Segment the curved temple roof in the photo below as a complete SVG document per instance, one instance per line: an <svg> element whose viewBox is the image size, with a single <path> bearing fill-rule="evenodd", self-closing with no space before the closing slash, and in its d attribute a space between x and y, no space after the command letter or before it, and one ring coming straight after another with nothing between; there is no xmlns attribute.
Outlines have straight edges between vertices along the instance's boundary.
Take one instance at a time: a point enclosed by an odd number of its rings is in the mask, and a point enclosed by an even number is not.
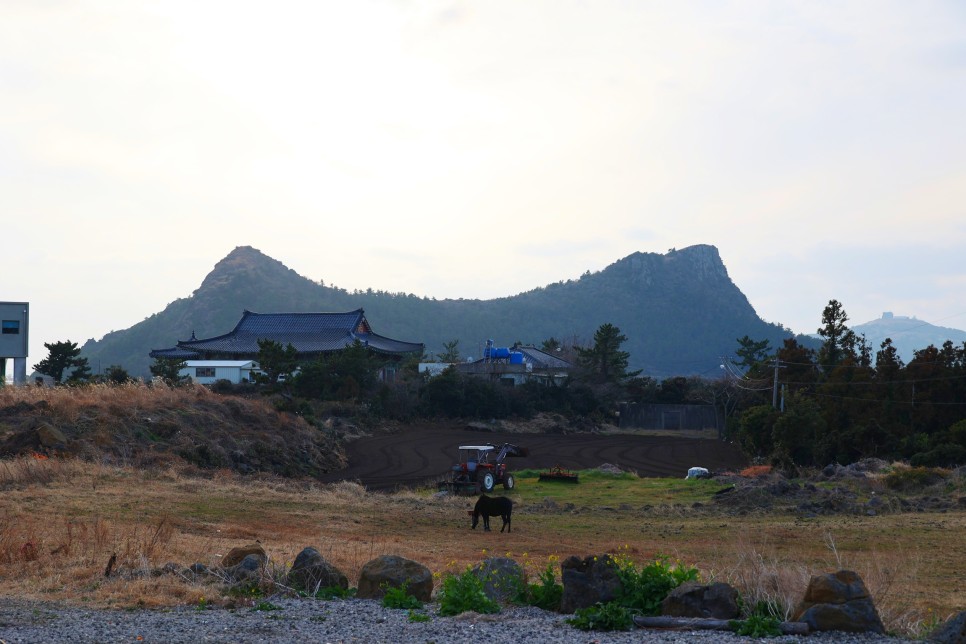
<svg viewBox="0 0 966 644"><path fill-rule="evenodd" d="M268 339L285 346L291 343L299 354L316 354L342 350L358 340L377 353L396 355L422 351L425 345L392 339L374 333L365 317L363 308L343 313L275 313L261 314L245 310L241 319L230 333L206 339L192 339L178 342L176 347L171 349L153 350L150 355L154 357L188 359L207 354L230 355L254 355L259 352L258 341Z"/></svg>

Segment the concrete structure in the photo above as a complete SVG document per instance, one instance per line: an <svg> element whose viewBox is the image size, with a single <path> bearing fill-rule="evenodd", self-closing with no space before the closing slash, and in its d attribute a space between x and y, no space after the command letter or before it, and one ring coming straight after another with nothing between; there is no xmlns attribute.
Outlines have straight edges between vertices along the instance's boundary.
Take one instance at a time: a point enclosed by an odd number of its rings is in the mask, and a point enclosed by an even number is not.
<svg viewBox="0 0 966 644"><path fill-rule="evenodd" d="M0 381L6 382L6 365L8 357L13 359L13 383L18 384L26 384L26 359L28 354L29 308L29 303L23 302L0 302Z"/></svg>
<svg viewBox="0 0 966 644"><path fill-rule="evenodd" d="M180 369L179 376L188 377L196 384L212 384L220 380L226 380L234 384L238 384L242 382L253 382L255 373L260 373L258 364L251 360L187 360L184 368Z"/></svg>

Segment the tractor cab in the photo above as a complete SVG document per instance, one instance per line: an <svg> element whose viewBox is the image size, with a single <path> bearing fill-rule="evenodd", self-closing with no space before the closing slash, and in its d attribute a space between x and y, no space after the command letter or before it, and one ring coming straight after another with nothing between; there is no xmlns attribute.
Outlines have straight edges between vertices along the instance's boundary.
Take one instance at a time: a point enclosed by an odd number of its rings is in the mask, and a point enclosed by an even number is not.
<svg viewBox="0 0 966 644"><path fill-rule="evenodd" d="M502 483L505 489L512 489L516 483L512 474L507 473L506 458L513 456L528 456L528 450L505 442L501 447L491 444L459 445L459 462L452 467L453 475L453 485L462 488L471 488L475 491L491 492L498 483Z"/></svg>

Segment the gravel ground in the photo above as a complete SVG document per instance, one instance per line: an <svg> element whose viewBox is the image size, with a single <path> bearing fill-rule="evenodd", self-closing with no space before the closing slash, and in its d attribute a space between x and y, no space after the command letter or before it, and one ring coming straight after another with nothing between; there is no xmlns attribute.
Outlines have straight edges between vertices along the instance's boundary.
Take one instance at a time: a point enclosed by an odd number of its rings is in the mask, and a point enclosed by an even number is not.
<svg viewBox="0 0 966 644"><path fill-rule="evenodd" d="M621 633L579 631L566 624L564 616L530 607L508 607L497 615L466 614L456 617L438 617L434 604L427 605L425 612L432 617L428 623L408 622L408 611L385 609L375 600L316 601L292 599L271 599L278 610L257 611L250 608L201 610L185 607L163 610L95 610L52 604L0 599L0 644L65 642L90 643L138 642L174 644L204 642L244 643L364 642L368 644L409 642L436 643L479 641L493 644L526 642L532 644L567 642L631 643L749 642L753 640L724 632L637 630ZM822 633L803 637L788 636L761 641L777 643L806 642L810 644L832 643L859 644L904 641L895 638L839 633Z"/></svg>

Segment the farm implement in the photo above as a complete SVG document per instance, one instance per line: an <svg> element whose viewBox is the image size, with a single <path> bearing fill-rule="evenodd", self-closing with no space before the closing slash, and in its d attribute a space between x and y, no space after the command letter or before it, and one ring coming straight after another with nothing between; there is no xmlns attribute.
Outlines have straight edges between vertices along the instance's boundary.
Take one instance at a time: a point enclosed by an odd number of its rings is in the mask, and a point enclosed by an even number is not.
<svg viewBox="0 0 966 644"><path fill-rule="evenodd" d="M538 479L541 482L556 482L571 483L575 484L579 482L579 478L577 473L566 469L559 465L551 467L547 472L541 472Z"/></svg>

